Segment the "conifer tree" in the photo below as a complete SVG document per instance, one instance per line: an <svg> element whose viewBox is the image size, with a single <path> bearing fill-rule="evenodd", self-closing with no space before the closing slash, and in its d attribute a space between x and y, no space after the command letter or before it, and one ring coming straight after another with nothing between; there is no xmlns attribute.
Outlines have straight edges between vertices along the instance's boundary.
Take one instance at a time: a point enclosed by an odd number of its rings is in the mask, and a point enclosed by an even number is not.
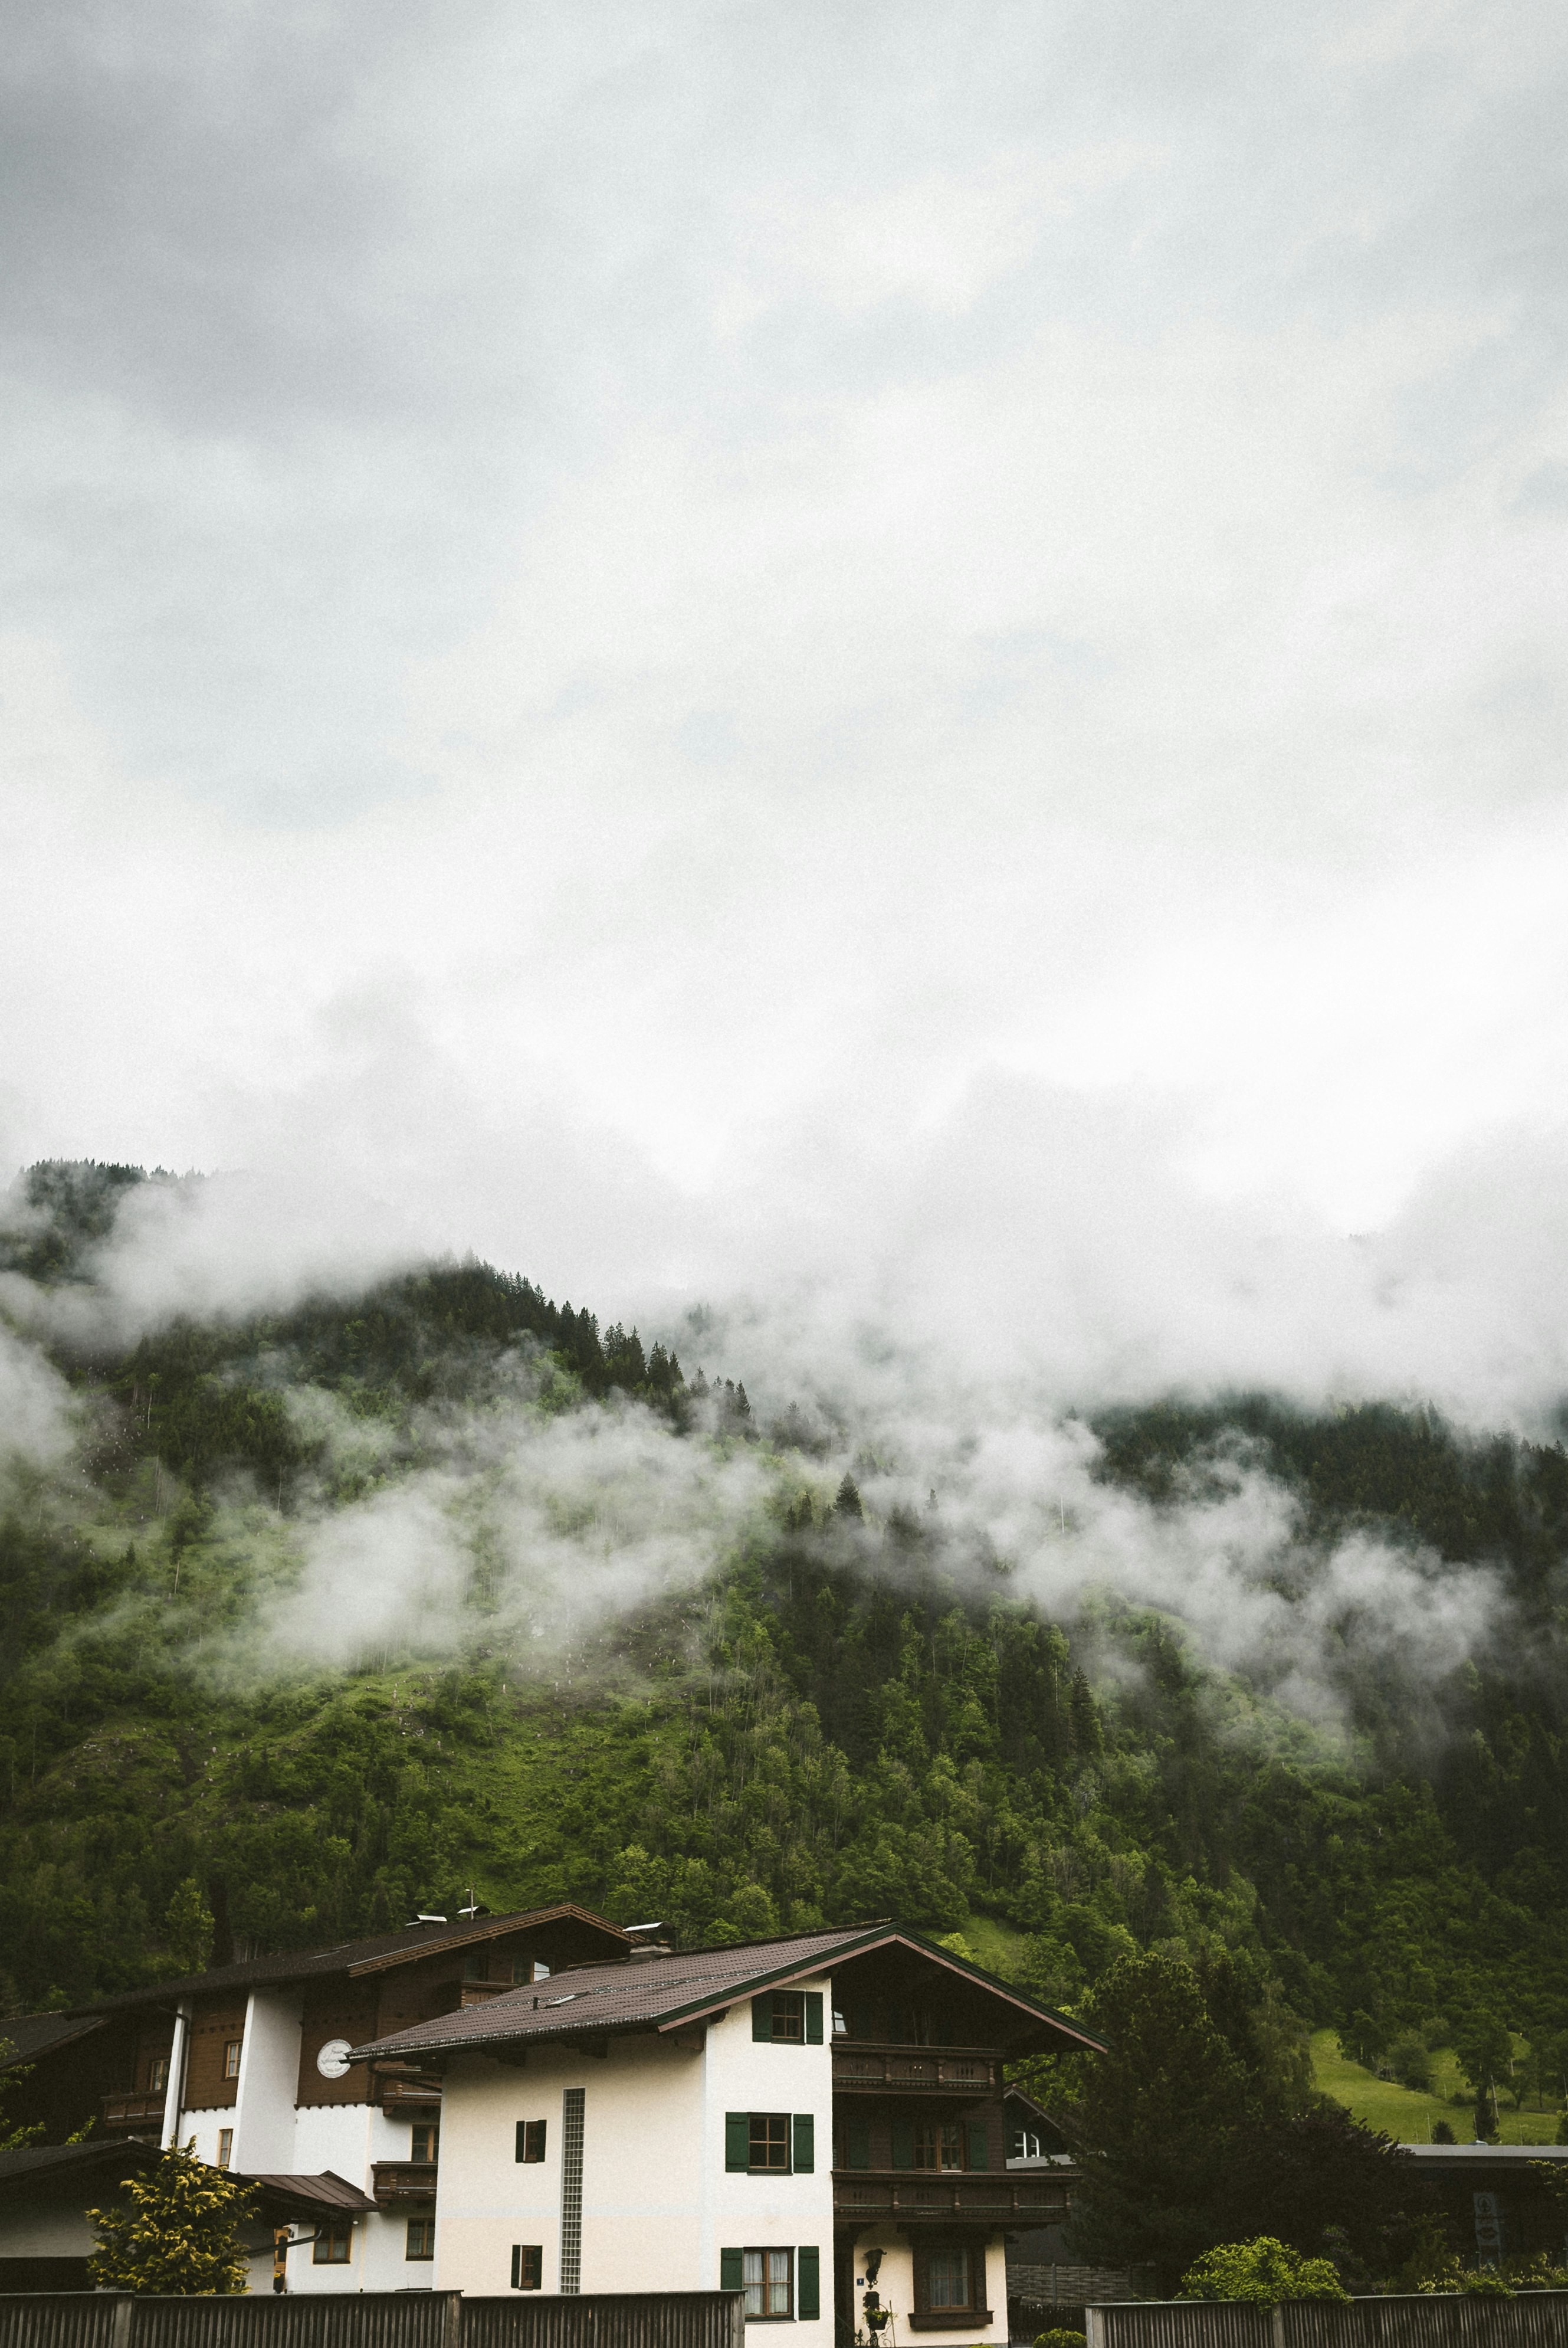
<svg viewBox="0 0 1568 2348"><path fill-rule="evenodd" d="M147 2177L127 2178L124 2188L129 2206L87 2211L97 2233L97 2245L89 2261L89 2278L95 2289L164 2296L236 2296L248 2291L249 2259L238 2229L253 2212L256 2189L200 2161L192 2137L184 2147L172 2147Z"/></svg>

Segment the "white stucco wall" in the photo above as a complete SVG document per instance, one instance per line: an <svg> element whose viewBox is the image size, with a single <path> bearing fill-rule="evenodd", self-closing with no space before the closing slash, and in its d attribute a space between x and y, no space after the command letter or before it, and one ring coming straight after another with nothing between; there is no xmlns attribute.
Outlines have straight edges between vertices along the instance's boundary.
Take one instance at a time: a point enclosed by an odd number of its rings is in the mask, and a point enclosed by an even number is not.
<svg viewBox="0 0 1568 2348"><path fill-rule="evenodd" d="M513 2244L540 2246L544 2292L559 2291L560 2277L562 2096L568 2086L584 2090L583 2206L580 2286L583 2292L718 2288L722 2248L816 2246L820 2254L821 2316L793 2327L804 2348L828 2348L832 2326L831 2048L753 2043L749 2000L708 2029L701 2049L654 2035L611 2040L602 2060L565 2046L531 2050L522 2069L473 2054L452 2063L445 2085L435 2282L480 2295L508 2291ZM760 2177L725 2172L725 2114L733 2109L812 2114L816 2166L809 2175ZM519 2165L514 2156L518 2121L547 2121L547 2160Z"/></svg>
<svg viewBox="0 0 1568 2348"><path fill-rule="evenodd" d="M302 1993L296 1989L255 1991L249 1999L243 2032L236 2102L231 2121L235 2132L231 2166L250 2171L287 2172L294 2167L294 2101L300 2056Z"/></svg>

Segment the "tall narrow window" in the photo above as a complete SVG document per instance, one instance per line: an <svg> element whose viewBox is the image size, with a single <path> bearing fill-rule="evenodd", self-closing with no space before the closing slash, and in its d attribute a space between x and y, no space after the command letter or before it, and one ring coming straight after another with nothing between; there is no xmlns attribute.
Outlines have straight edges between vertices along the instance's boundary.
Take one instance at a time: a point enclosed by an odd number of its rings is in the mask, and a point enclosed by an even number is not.
<svg viewBox="0 0 1568 2348"><path fill-rule="evenodd" d="M411 2132L411 2162L417 2165L433 2165L438 2162L440 2128L436 2122L414 2123Z"/></svg>
<svg viewBox="0 0 1568 2348"><path fill-rule="evenodd" d="M518 2162L533 2164L545 2162L547 2155L547 2124L544 2119L517 2122L516 2127L515 2157Z"/></svg>
<svg viewBox="0 0 1568 2348"><path fill-rule="evenodd" d="M743 2253L743 2285L744 2291L744 2311L747 2320L788 2320L793 2314L793 2257L789 2248L776 2249L745 2249Z"/></svg>
<svg viewBox="0 0 1568 2348"><path fill-rule="evenodd" d="M573 2296L580 2291L583 2158L585 2090L569 2087L563 2091L561 2157L562 2161L562 2188L559 2293Z"/></svg>
<svg viewBox="0 0 1568 2348"><path fill-rule="evenodd" d="M231 2167L232 2150L233 2132L232 2128L225 2128L219 2131L216 2166L222 2170Z"/></svg>
<svg viewBox="0 0 1568 2348"><path fill-rule="evenodd" d="M514 2245L511 2253L511 2286L514 2290L542 2290L542 2246Z"/></svg>
<svg viewBox="0 0 1568 2348"><path fill-rule="evenodd" d="M972 2257L967 2247L930 2250L927 2261L927 2306L932 2312L968 2311L972 2306Z"/></svg>
<svg viewBox="0 0 1568 2348"><path fill-rule="evenodd" d="M435 2244L435 2221L433 2218L422 2217L408 2219L405 2238L405 2260L409 2261L427 2261L433 2260Z"/></svg>
<svg viewBox="0 0 1568 2348"><path fill-rule="evenodd" d="M235 2039L226 2043L224 2053L223 2075L225 2079L237 2079L240 2074L242 2039Z"/></svg>
<svg viewBox="0 0 1568 2348"><path fill-rule="evenodd" d="M804 2043L804 1997L803 1993L775 1992L771 2002L771 2035L774 2042Z"/></svg>
<svg viewBox="0 0 1568 2348"><path fill-rule="evenodd" d="M150 2058L148 2067L148 2086L149 2091L159 2091L167 2088L169 2074L169 2056L159 2054Z"/></svg>

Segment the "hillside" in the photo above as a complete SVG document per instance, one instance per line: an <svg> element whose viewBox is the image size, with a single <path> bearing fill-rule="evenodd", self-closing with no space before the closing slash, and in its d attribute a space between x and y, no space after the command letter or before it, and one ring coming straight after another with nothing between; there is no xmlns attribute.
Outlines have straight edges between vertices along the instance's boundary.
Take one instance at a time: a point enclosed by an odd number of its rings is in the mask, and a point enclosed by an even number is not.
<svg viewBox="0 0 1568 2348"><path fill-rule="evenodd" d="M1264 1396L1119 1413L1100 1424L1097 1476L1157 1517L1244 1451L1299 1503L1300 1592L1327 1545L1357 1528L1459 1570L1485 1560L1496 1601L1470 1653L1438 1674L1358 1638L1353 1607L1331 1625L1337 1717L1314 1720L1245 1674L1212 1666L1179 1623L1100 1584L1052 1618L1020 1594L1005 1555L958 1556L930 1516L873 1513L799 1413L758 1424L743 1388L689 1379L671 1351L481 1264L428 1267L360 1295L240 1323L170 1323L127 1344L47 1343L83 1413L71 1460L12 1469L0 1541L6 1638L0 1666L0 1996L13 2011L143 1981L170 1962L169 1902L193 1875L212 1908L219 1949L322 1941L477 1895L497 1909L565 1894L686 1936L738 1937L889 1912L952 1933L1066 2004L1130 1945L1234 1948L1278 2027L1338 2031L1369 2060L1409 2032L1447 2047L1512 2031L1517 2091L1555 2111L1568 2045L1562 1560L1568 1539L1568 1461L1559 1447L1462 1438L1427 1415L1372 1406L1315 1420ZM29 1178L5 1263L28 1282L90 1296L95 1257L136 1169L44 1168ZM417 1495L466 1529L438 1624L393 1614L346 1659L312 1579L334 1556L339 1601L395 1574ZM614 1567L613 1604L570 1612L585 1541ZM557 1463L518 1499L519 1445ZM565 1560L538 1582L518 1581L516 1556ZM648 1541L617 1523L647 1490Z"/></svg>

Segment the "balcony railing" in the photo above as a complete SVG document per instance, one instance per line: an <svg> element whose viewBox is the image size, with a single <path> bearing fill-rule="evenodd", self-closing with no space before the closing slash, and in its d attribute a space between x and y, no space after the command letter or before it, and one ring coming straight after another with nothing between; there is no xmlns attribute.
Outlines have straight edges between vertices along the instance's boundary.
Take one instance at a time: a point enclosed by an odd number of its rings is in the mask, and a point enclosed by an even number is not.
<svg viewBox="0 0 1568 2348"><path fill-rule="evenodd" d="M866 2171L835 2169L832 2172L835 2215L842 2219L896 2217L899 2222L951 2222L955 2218L994 2222L1024 2221L1040 2226L1067 2217L1069 2204L1065 2188L1053 2180L1022 2177L1006 2171L956 2173Z"/></svg>
<svg viewBox="0 0 1568 2348"><path fill-rule="evenodd" d="M379 2082L381 2101L384 2113L395 2117L406 2113L439 2111L442 2099L442 2086L438 2080L413 2077L383 2075Z"/></svg>
<svg viewBox="0 0 1568 2348"><path fill-rule="evenodd" d="M380 2161L373 2164L373 2195L379 2207L394 2208L432 2203L436 2199L438 2171L436 2163Z"/></svg>
<svg viewBox="0 0 1568 2348"><path fill-rule="evenodd" d="M139 2127L150 2121L161 2125L165 2108L166 2090L159 2088L155 2090L131 2091L106 2095L102 2098L104 2126L109 2128Z"/></svg>
<svg viewBox="0 0 1568 2348"><path fill-rule="evenodd" d="M1000 2062L995 2054L980 2050L896 2047L868 2044L848 2044L837 2040L832 2050L833 2083L835 2092L948 2094L979 2098L1000 2090Z"/></svg>

